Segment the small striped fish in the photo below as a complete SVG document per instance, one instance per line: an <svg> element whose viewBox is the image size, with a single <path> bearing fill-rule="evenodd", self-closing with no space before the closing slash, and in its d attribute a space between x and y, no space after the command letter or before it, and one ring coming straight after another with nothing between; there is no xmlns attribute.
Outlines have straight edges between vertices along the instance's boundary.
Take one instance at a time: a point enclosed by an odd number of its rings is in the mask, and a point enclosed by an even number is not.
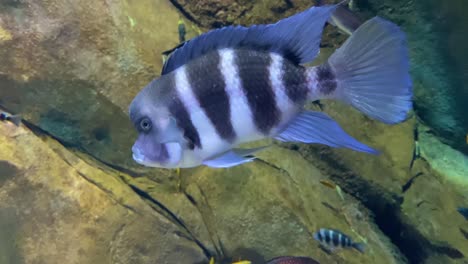
<svg viewBox="0 0 468 264"><path fill-rule="evenodd" d="M8 121L18 126L22 123L21 122L22 119L20 115L13 115L5 111L1 111L3 112L0 112L0 121Z"/></svg>
<svg viewBox="0 0 468 264"><path fill-rule="evenodd" d="M468 220L468 208L462 207L458 207L457 210L462 216L464 216L465 219Z"/></svg>
<svg viewBox="0 0 468 264"><path fill-rule="evenodd" d="M313 234L314 239L320 242L320 244L328 250L332 252L339 248L354 248L363 253L364 253L364 244L358 243L353 242L351 238L344 234L340 231L336 230L321 228L317 232Z"/></svg>
<svg viewBox="0 0 468 264"><path fill-rule="evenodd" d="M173 52L163 66L162 75L148 84L134 99L129 108L130 119L139 133L138 137L132 148L134 161L146 166L169 168L183 168L204 165L217 168L226 168L252 161L254 153L263 148L249 149L237 148L241 144L266 138L272 138L285 142L319 143L334 147L342 147L373 154L377 151L361 143L349 135L332 119L323 113L304 110L306 102L322 99L334 99L348 103L370 117L386 123L394 124L404 121L412 105L412 92L405 36L395 24L378 17L371 19L359 27L345 43L322 65L311 67L302 66L314 60L318 53L323 27L337 6L327 5L312 8L273 24L247 27L233 26L210 31L186 42Z"/></svg>

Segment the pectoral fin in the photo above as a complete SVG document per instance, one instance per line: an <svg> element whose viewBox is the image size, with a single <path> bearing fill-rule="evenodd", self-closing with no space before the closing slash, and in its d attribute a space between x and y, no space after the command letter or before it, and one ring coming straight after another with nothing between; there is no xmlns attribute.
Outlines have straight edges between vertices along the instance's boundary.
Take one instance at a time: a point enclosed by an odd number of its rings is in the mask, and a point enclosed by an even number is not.
<svg viewBox="0 0 468 264"><path fill-rule="evenodd" d="M245 163L253 161L256 158L252 155L256 152L266 148L266 146L261 147L249 149L233 149L229 151L210 159L203 162L204 165L215 168L227 168L236 166Z"/></svg>

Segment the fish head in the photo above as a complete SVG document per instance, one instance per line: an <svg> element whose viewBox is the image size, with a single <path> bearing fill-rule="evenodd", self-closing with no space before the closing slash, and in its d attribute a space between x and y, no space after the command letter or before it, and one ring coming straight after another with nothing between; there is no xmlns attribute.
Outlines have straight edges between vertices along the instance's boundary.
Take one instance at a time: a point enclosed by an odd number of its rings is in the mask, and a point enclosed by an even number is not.
<svg viewBox="0 0 468 264"><path fill-rule="evenodd" d="M182 159L183 147L186 145L182 130L178 127L175 119L170 113L166 106L167 98L160 100L160 98L154 98L154 94L151 93L151 88L156 88L148 85L135 97L130 106L129 111L130 118L134 126L138 133L138 136L132 148L133 158L139 164L150 167L169 168L176 168Z"/></svg>
<svg viewBox="0 0 468 264"><path fill-rule="evenodd" d="M313 232L313 238L318 241L322 241L321 240L319 236L320 233L319 232L315 232L314 234Z"/></svg>

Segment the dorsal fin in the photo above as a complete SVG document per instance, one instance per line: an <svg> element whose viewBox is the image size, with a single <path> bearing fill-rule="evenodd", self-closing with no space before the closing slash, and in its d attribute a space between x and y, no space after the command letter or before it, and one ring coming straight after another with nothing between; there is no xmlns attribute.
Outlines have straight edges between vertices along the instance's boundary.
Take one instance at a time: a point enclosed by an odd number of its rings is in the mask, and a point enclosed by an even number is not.
<svg viewBox="0 0 468 264"><path fill-rule="evenodd" d="M233 26L225 27L207 32L187 42L182 46L173 52L163 67L162 75L166 74L174 70L190 61L199 57L211 51L223 48L246 48L274 52L278 53L299 64L310 62L316 57L319 51L319 45L324 25L336 7L335 5L329 5L325 6L312 7L305 11L279 21L275 24L259 25L254 25L249 27L237 26Z"/></svg>

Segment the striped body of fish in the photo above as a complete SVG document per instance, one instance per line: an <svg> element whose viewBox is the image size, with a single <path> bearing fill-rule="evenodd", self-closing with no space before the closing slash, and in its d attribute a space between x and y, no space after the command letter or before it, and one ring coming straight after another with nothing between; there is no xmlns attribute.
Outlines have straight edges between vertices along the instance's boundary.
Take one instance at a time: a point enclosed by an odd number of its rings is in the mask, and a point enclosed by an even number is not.
<svg viewBox="0 0 468 264"><path fill-rule="evenodd" d="M321 143L334 147L344 147L368 153L377 153L373 149L359 142L344 132L334 120L322 113L303 110L306 102L321 99L337 99L350 104L371 117L387 123L397 123L403 121L411 107L411 84L408 72L408 61L403 33L393 24L377 17L363 24L325 64L314 67L305 67L301 65L313 60L319 52L319 44L323 26L337 6L315 7L272 25L257 25L249 27L230 27L214 30L187 42L173 52L165 64L160 78L154 80L137 95L130 107L130 117L140 135L132 148L134 161L147 166L173 168L193 167L203 165L220 168L233 166L254 160L253 153L260 149L243 149L235 148L240 144L266 138L273 138L287 142Z"/></svg>
<svg viewBox="0 0 468 264"><path fill-rule="evenodd" d="M364 244L358 243L353 242L351 238L340 231L331 229L321 228L320 230L313 234L314 239L320 242L320 244L328 250L332 252L337 249L342 248L354 248L364 254Z"/></svg>

